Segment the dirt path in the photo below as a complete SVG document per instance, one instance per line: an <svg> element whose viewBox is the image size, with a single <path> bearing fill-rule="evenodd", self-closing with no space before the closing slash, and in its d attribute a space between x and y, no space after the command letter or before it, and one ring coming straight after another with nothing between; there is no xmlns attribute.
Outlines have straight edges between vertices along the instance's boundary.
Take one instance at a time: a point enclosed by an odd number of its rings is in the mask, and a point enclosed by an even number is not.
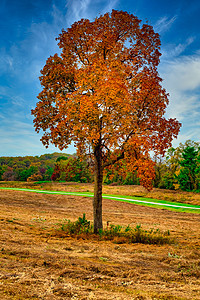
<svg viewBox="0 0 200 300"><path fill-rule="evenodd" d="M179 213L108 200L103 199L103 214L104 226L109 221L114 224L134 226L141 223L144 229L157 228L164 231L169 230L177 242L173 245L166 245L162 246L135 244L119 244L111 242L92 240L75 239L55 230L60 228L65 219L75 220L85 212L88 220L92 220L92 199L75 196L59 195L47 195L16 191L6 191L0 190L0 284L0 299L121 299L200 299L200 216L195 214Z"/></svg>

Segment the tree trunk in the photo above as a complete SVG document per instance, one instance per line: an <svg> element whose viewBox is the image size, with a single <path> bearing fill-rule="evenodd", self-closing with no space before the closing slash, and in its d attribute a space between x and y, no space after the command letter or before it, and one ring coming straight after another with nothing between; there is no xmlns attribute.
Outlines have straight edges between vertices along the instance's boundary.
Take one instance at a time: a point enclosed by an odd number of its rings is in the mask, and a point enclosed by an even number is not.
<svg viewBox="0 0 200 300"><path fill-rule="evenodd" d="M95 146L94 155L94 189L93 208L94 230L94 233L96 234L100 231L98 230L103 228L102 217L102 190L103 176L102 157L101 149L101 145L97 145Z"/></svg>

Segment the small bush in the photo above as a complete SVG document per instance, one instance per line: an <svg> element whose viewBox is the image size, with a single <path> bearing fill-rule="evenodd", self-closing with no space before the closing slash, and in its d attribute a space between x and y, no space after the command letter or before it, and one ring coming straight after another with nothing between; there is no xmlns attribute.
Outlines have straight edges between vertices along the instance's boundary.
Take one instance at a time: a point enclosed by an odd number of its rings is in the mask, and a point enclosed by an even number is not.
<svg viewBox="0 0 200 300"><path fill-rule="evenodd" d="M66 232L68 234L73 234L77 235L83 233L92 233L93 229L93 227L90 223L90 221L87 221L85 215L86 214L83 214L83 218L79 217L77 221L73 222L69 220L65 220L67 221L61 225L61 230Z"/></svg>
<svg viewBox="0 0 200 300"><path fill-rule="evenodd" d="M163 233L158 229L152 229L148 231L142 229L141 225L137 225L134 229L134 230L129 231L127 235L130 239L130 242L133 243L153 244L159 244L159 245L163 244L167 244L172 242L172 240L170 236L170 232L168 231Z"/></svg>
<svg viewBox="0 0 200 300"><path fill-rule="evenodd" d="M174 241L170 236L170 231L162 232L158 229L144 230L141 225L136 225L136 227L132 229L129 225L124 228L119 225L114 225L112 224L106 227L108 228L99 230L98 237L101 240L111 240L115 243L120 243L118 244L127 243L133 243L152 244L156 244L160 245L165 244L170 244ZM83 214L83 217L79 217L77 221L73 222L67 219L61 226L61 230L67 234L74 235L78 237L82 235L91 236L97 236L93 234L93 226L86 218L85 214Z"/></svg>

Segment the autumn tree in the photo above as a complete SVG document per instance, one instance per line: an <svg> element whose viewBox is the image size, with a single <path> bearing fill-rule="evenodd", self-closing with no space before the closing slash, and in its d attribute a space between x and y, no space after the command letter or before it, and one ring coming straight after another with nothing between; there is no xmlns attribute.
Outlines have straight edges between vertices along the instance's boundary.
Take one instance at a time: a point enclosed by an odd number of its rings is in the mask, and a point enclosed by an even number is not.
<svg viewBox="0 0 200 300"><path fill-rule="evenodd" d="M66 175L65 180L68 181L72 181L84 183L92 181L91 180L91 176L90 171L88 167L88 165L86 161L82 160L78 157L70 157L66 163L65 168Z"/></svg>
<svg viewBox="0 0 200 300"><path fill-rule="evenodd" d="M13 169L13 168L8 166L5 172L3 173L2 178L3 181L15 181L16 179L16 175Z"/></svg>
<svg viewBox="0 0 200 300"><path fill-rule="evenodd" d="M48 58L44 67L41 71L40 81L43 89L38 96L39 100L36 107L32 112L34 116L34 125L37 132L43 130L42 142L47 148L50 142L62 149L67 148L70 143L74 141L78 155L90 155L94 165L94 198L93 202L94 222L94 230L95 234L102 226L102 190L103 170L122 159L126 160L127 170L132 171L136 170L141 183L149 190L154 174L153 163L149 154L152 150L157 154L164 154L165 149L171 146L172 139L177 136L181 124L175 119L167 120L164 116L165 110L168 103L168 96L161 84L162 80L159 76L157 69L160 55L160 41L159 36L150 25L146 24L141 25L141 21L135 16L126 12L113 10L111 14L107 13L93 20L83 19L74 23L70 28L62 31L57 40L61 51L60 55L56 54Z"/></svg>

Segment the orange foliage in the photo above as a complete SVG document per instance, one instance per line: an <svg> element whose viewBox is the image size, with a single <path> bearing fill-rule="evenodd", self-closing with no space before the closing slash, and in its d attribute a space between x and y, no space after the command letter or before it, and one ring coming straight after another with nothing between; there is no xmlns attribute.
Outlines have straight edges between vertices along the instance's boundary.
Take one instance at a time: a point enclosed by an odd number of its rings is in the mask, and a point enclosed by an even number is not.
<svg viewBox="0 0 200 300"><path fill-rule="evenodd" d="M27 178L28 183L29 182L34 181L41 181L43 178L41 174L32 174L31 176Z"/></svg>
<svg viewBox="0 0 200 300"><path fill-rule="evenodd" d="M111 14L107 13L91 21L84 19L74 23L71 27L61 33L58 38L61 55L56 54L48 59L42 71L40 79L43 90L38 96L39 101L32 113L35 117L34 122L37 133L42 129L44 133L42 139L43 144L48 146L50 141L61 149L66 148L73 140L80 154L89 153L93 159L96 152L100 156L102 169L111 165L121 159L125 159L129 170L137 169L141 182L147 189L151 189L151 182L154 176L153 165L149 153L153 151L158 154L162 154L171 145L172 139L178 135L180 124L176 119L165 119L164 115L168 100L168 96L162 85L162 80L159 76L157 69L160 56L160 41L159 36L149 24L141 25L137 17L126 12L113 10ZM99 151L95 151L98 147Z"/></svg>

